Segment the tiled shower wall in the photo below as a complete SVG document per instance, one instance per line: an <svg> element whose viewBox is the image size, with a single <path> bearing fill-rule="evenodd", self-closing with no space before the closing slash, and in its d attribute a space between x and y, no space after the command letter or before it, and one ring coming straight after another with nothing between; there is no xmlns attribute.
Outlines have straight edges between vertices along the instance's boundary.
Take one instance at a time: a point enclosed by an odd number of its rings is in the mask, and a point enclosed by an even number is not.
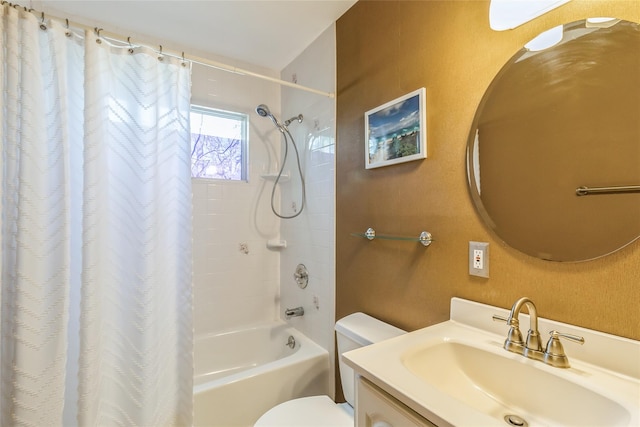
<svg viewBox="0 0 640 427"><path fill-rule="evenodd" d="M192 77L192 104L243 112L250 116L249 155L250 167L249 182L193 181L194 233L194 326L196 335L235 328L283 317L285 307L304 307L305 315L288 321L331 353L334 347L333 331L335 312L334 214L335 99L294 89L282 88L272 83L202 67L194 66ZM258 116L254 109L261 103L267 104L273 113L284 120L300 113L304 115L303 123L294 122L289 127L297 145L306 186L306 207L296 219L279 219L271 212L270 199L273 183L259 177L265 173L278 173L284 144L280 134L269 120ZM280 78L328 92L335 92L335 29L332 25L281 73ZM301 187L294 149L290 147L284 170L290 174L289 181L277 185L276 206L283 215L292 215L301 203ZM298 263L305 264L309 271L309 286L305 289L298 288L292 276ZM287 247L278 251L266 248L267 240L282 240L287 242ZM238 64L243 68L269 75L274 73Z"/></svg>
<svg viewBox="0 0 640 427"><path fill-rule="evenodd" d="M280 221L271 212L269 201L270 185L261 178L261 174L275 170L280 153L280 135L270 120L258 116L255 112L256 105L267 104L279 117L280 89L278 85L261 80L194 65L192 76L192 104L245 113L249 115L249 182L228 182L216 180L194 179L192 183L193 191L193 246L194 323L195 335L236 328L277 318L280 279L279 262L280 254L266 249L266 241L280 236ZM278 77L275 72L243 64L236 65L260 73Z"/></svg>
<svg viewBox="0 0 640 427"><path fill-rule="evenodd" d="M281 235L287 242L287 248L281 252L281 308L303 306L306 315L288 320L299 330L332 353L334 346L335 292L334 210L335 206L334 172L335 154L335 100L329 97L283 87L282 94L282 114L286 118L304 114L303 123L292 123L289 127L299 148L306 187L306 206L300 216L289 220L281 220ZM288 66L281 73L282 79L327 92L335 92L335 27L331 26ZM282 208L287 215L292 214L291 203L299 203L301 187L295 164L295 155L290 151L285 169L291 171L291 181L282 187ZM300 289L292 277L298 263L304 264L309 272L309 283L305 289Z"/></svg>

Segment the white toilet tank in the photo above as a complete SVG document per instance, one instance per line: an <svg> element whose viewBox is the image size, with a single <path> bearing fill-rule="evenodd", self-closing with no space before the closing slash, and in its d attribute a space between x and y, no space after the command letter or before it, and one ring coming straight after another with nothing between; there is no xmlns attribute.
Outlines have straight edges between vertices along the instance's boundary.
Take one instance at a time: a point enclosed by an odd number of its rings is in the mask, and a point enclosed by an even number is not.
<svg viewBox="0 0 640 427"><path fill-rule="evenodd" d="M343 391L346 400L352 407L354 404L355 372L342 361L342 353L378 342L404 334L406 331L381 321L363 313L358 312L347 316L337 321L335 327L337 339L337 344L339 355L339 367Z"/></svg>

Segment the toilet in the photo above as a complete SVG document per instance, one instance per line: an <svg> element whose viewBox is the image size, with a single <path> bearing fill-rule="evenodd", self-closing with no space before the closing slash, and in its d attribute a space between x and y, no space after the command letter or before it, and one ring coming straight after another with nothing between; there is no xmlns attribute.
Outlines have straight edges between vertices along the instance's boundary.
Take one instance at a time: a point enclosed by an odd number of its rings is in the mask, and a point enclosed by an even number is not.
<svg viewBox="0 0 640 427"><path fill-rule="evenodd" d="M260 417L253 427L350 427L354 427L354 402L355 374L352 368L343 363L339 357L339 368L344 395L347 403L337 404L328 396L316 396L294 399L275 406ZM398 336L407 332L362 313L354 313L339 320L335 326L339 354Z"/></svg>

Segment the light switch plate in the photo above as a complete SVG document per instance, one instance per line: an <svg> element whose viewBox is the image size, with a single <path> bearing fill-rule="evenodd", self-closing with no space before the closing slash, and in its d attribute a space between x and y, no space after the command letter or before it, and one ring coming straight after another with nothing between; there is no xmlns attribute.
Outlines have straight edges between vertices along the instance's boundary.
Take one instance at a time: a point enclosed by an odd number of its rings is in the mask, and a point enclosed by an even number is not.
<svg viewBox="0 0 640 427"><path fill-rule="evenodd" d="M475 276L486 278L489 278L489 243L485 242L481 242L469 241L469 274Z"/></svg>

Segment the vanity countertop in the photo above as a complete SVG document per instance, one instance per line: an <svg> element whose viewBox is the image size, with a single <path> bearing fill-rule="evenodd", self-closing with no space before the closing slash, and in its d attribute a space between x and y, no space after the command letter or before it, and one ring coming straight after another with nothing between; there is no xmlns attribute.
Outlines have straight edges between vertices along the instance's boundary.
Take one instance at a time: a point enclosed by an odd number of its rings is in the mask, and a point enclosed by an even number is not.
<svg viewBox="0 0 640 427"><path fill-rule="evenodd" d="M563 345L572 366L567 369L557 368L502 349L508 329L507 325L493 321L492 315L509 316L508 310L458 298L452 298L450 320L372 345L344 353L342 357L354 370L416 412L437 425L486 425L505 426L502 412L505 407L520 404L516 411L527 414L530 427L538 425L566 425L575 420L578 425L589 417L589 412L582 409L583 416L565 418L564 409L589 407L590 401L594 411L611 415L607 425L640 426L640 342L538 317L540 335L545 342L551 329L584 337L586 343L582 346L568 342ZM505 383L505 377L510 379L497 395L488 397L476 392L480 397L470 402L456 387L456 377L462 378L460 388L493 389L493 381ZM554 395L559 390L567 390L563 395L550 398L534 410L535 404L528 409L529 400L525 393L519 402L516 395L523 390L541 397ZM456 363L467 364L461 370L467 369L475 363L470 376L437 372L448 369L458 371ZM520 327L525 335L529 324L528 315L520 314ZM547 414L540 414L545 406L557 406ZM467 357L470 352L479 355L478 360ZM445 349L456 349L451 353L441 353ZM545 393L546 381L552 389ZM430 352L441 354L433 359ZM435 362L440 366L426 366ZM527 377L520 380L512 376ZM477 385L477 377L483 377Z"/></svg>

